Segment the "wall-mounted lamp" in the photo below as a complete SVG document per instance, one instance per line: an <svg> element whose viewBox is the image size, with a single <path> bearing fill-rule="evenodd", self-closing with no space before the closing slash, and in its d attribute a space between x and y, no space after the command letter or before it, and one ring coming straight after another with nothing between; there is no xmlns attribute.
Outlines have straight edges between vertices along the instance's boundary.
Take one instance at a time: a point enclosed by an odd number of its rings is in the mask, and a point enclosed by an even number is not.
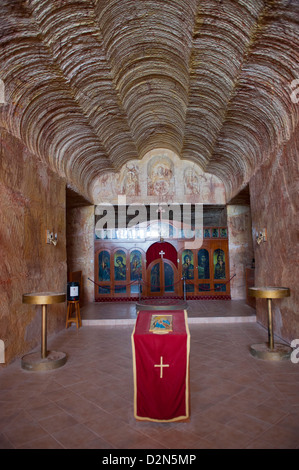
<svg viewBox="0 0 299 470"><path fill-rule="evenodd" d="M50 232L50 230L46 230L46 243L49 244L53 244L55 246L57 245L57 241L58 241L57 237L57 233L54 233L54 231Z"/></svg>
<svg viewBox="0 0 299 470"><path fill-rule="evenodd" d="M256 240L258 245L259 245L263 242L266 242L267 240L267 231L265 227L264 229L260 230L256 236Z"/></svg>

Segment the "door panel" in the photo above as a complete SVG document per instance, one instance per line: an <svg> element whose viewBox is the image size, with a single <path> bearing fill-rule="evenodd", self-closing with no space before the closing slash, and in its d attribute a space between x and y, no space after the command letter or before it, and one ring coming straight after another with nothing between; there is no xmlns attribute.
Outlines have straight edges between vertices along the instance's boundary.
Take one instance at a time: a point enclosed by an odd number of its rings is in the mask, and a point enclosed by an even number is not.
<svg viewBox="0 0 299 470"><path fill-rule="evenodd" d="M178 272L176 267L171 261L163 259L158 259L151 262L147 270L147 292L149 296L163 296L164 294L171 295L178 295L179 286L177 281L178 279Z"/></svg>
<svg viewBox="0 0 299 470"><path fill-rule="evenodd" d="M173 268L172 267L169 263L165 262L163 263L164 271L164 287L165 293L173 293L175 292L174 277L175 277Z"/></svg>
<svg viewBox="0 0 299 470"><path fill-rule="evenodd" d="M159 260L158 262L154 262L154 263L150 270L150 293L161 294L161 268Z"/></svg>

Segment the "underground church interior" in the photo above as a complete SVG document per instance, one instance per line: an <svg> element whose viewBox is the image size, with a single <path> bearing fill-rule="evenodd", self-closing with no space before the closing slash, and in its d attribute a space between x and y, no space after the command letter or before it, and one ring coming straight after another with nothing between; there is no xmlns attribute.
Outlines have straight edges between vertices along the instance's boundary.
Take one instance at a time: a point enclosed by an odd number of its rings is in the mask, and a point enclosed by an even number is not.
<svg viewBox="0 0 299 470"><path fill-rule="evenodd" d="M0 10L0 371L0 449L44 448L143 449L214 449L299 448L298 386L299 382L298 196L299 110L299 5L297 0L144 0L2 0Z"/></svg>

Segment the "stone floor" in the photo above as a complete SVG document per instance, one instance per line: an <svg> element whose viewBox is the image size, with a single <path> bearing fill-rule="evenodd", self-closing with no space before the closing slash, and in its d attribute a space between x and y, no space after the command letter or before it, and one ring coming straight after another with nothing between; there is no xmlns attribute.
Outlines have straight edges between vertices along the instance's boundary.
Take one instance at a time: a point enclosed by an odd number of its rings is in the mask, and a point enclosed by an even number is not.
<svg viewBox="0 0 299 470"><path fill-rule="evenodd" d="M19 358L6 367L0 369L0 449L217 449L299 449L299 365L287 360L276 362L263 361L250 356L249 349L250 344L267 341L267 331L255 321L249 318L247 306L223 302L223 308L228 310L222 321L212 322L191 322L193 313L205 310L205 319L210 315L213 305L210 301L200 302L189 307L191 343L190 367L191 393L191 418L189 423L154 423L136 422L133 415L133 382L131 341L132 325L118 323L111 325L85 325L77 330L75 325L48 338L48 348L67 352L68 358L67 363L59 369L45 372L29 372L21 369ZM123 304L116 308L113 304L101 312L101 316L117 314L118 309L132 321L135 317L131 306ZM81 314L83 319L96 314L96 309L94 305ZM239 320L243 315L244 321L226 321L226 317L235 317L237 311ZM214 312L219 316L218 306L214 303Z"/></svg>
<svg viewBox="0 0 299 470"><path fill-rule="evenodd" d="M255 321L255 310L240 300L188 300L188 317L190 323L194 323L229 322L229 323ZM81 314L84 325L93 325L134 324L136 320L136 302L123 302L119 303L107 302L95 302L87 305L81 310Z"/></svg>

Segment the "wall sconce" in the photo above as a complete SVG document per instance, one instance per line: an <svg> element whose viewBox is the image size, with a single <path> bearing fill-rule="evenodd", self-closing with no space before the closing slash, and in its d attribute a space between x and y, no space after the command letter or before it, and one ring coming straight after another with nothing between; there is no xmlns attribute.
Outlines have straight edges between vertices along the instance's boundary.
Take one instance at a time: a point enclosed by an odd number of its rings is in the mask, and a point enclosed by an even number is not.
<svg viewBox="0 0 299 470"><path fill-rule="evenodd" d="M57 233L54 234L54 231L50 232L50 230L46 230L46 243L49 244L53 244L55 247L57 244L58 239L57 237Z"/></svg>
<svg viewBox="0 0 299 470"><path fill-rule="evenodd" d="M267 240L267 232L266 228L265 228L258 232L258 234L256 236L256 240L258 245L259 245L263 242L266 242Z"/></svg>

